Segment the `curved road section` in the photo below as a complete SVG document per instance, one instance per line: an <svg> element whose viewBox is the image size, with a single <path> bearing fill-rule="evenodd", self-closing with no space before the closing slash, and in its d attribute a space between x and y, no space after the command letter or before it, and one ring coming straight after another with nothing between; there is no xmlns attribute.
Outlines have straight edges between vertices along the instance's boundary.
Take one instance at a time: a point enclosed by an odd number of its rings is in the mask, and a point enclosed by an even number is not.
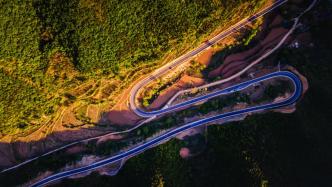
<svg viewBox="0 0 332 187"><path fill-rule="evenodd" d="M150 114L146 112L142 111L140 114L140 109L136 107L135 100L137 93L143 86L147 84L155 78L160 76L166 73L174 67L188 60L224 38L237 31L248 23L264 15L278 7L283 4L289 0L277 0L273 4L256 14L248 18L243 19L231 27L222 32L204 44L203 44L196 49L188 53L169 63L162 67L158 70L153 73L152 75L138 83L131 91L130 104L131 109L136 113L142 117L147 117L148 119L140 123L140 124L129 130L125 131L115 132L106 135L115 134L120 134L129 132L136 129L142 125L147 121L151 121L157 112ZM97 137L91 138L77 141L63 146L48 152L25 161L9 168L5 169L0 172L1 173L12 170L31 162L44 156L46 156L63 149L81 142L87 141L99 138L99 136ZM170 111L162 111L166 113Z"/></svg>
<svg viewBox="0 0 332 187"><path fill-rule="evenodd" d="M165 113L173 111L173 109L168 108L163 110L159 110L154 112L147 112L143 111L136 106L136 96L140 89L152 81L159 77L160 77L170 71L175 67L189 60L202 52L207 49L211 46L216 44L216 43L242 28L249 23L261 17L275 9L288 1L289 0L277 0L270 6L255 14L248 18L246 18L209 40L195 49L180 57L158 69L149 76L144 79L135 85L132 89L130 93L129 104L130 102L130 108L138 115L145 118L151 117Z"/></svg>
<svg viewBox="0 0 332 187"><path fill-rule="evenodd" d="M279 102L255 106L244 109L234 111L221 114L193 122L174 129L167 132L144 143L119 154L83 167L62 172L52 175L43 179L32 185L33 187L42 186L58 180L82 173L97 169L102 167L131 157L143 152L148 149L172 138L184 131L206 124L212 122L223 119L229 118L243 114L254 112L262 111L291 105L295 103L300 97L302 93L303 88L302 83L298 76L291 72L287 71L280 71L265 75L261 77L250 80L227 88L215 93L211 94L211 96L218 95L223 95L223 94L242 90L251 85L270 79L281 77L287 78L291 80L294 86L294 91L291 97L288 98Z"/></svg>

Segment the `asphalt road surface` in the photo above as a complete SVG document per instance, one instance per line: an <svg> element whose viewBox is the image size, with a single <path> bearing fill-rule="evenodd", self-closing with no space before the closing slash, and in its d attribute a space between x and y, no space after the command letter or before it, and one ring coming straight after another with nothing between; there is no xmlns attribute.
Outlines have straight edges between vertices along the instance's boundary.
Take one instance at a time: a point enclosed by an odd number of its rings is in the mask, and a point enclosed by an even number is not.
<svg viewBox="0 0 332 187"><path fill-rule="evenodd" d="M247 87L265 80L281 77L287 78L291 80L294 86L294 92L291 97L288 98L279 102L261 105L238 110L221 114L211 117L200 120L190 123L169 131L142 144L120 153L114 156L108 158L83 167L62 172L52 175L43 179L32 185L33 187L42 186L58 180L82 173L97 169L102 167L131 157L143 152L148 149L170 139L174 137L180 133L193 128L212 122L223 119L229 118L243 114L277 108L291 105L295 103L300 97L302 93L303 88L302 83L298 76L291 72L287 71L280 71L265 75L261 77L232 86L222 90L218 93L213 93L217 95L229 92L239 91Z"/></svg>
<svg viewBox="0 0 332 187"><path fill-rule="evenodd" d="M273 4L248 18L242 20L236 24L224 31L217 35L213 38L205 42L197 48L191 51L158 69L149 76L144 79L135 85L132 89L130 93L129 103L131 110L135 112L138 115L145 118L151 117L172 111L173 110L162 110L151 112L145 112L136 106L136 96L139 90L152 81L160 77L170 71L175 67L191 59L203 51L207 49L211 46L217 43L221 40L235 32L237 32L249 23L259 18L275 9L288 1L289 0L276 0Z"/></svg>

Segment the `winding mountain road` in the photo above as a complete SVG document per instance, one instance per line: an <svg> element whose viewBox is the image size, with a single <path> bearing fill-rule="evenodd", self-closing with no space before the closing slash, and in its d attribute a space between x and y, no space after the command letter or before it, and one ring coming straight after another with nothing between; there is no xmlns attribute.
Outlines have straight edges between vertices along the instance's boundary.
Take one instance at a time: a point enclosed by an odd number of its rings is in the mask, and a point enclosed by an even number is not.
<svg viewBox="0 0 332 187"><path fill-rule="evenodd" d="M212 46L216 44L221 40L234 33L239 31L240 29L244 27L249 23L261 17L275 9L288 1L289 0L276 0L273 4L248 18L246 18L222 32L217 35L211 39L205 42L195 49L172 61L163 66L152 73L147 77L142 80L133 87L130 93L129 103L130 105L130 109L138 115L142 117L147 118L152 117L174 111L175 109L166 107L161 110L150 112L146 112L139 108L136 104L136 100L139 90L147 85L154 80L169 72L175 67L186 62L202 52ZM175 107L176 109L181 108L188 105L188 102L187 105L181 104L180 107ZM189 104L194 104L193 102Z"/></svg>
<svg viewBox="0 0 332 187"><path fill-rule="evenodd" d="M237 23L224 31L223 31L207 42L203 44L196 49L180 57L169 63L157 70L148 77L140 82L132 88L130 95L130 106L133 111L142 117L148 118L134 127L130 129L123 131L108 133L107 134L91 138L75 141L57 148L38 156L29 159L23 162L18 164L2 170L0 173L2 173L13 170L18 168L42 157L44 157L74 145L91 140L97 139L106 136L111 135L122 134L130 132L138 128L147 122L151 121L155 118L155 114L141 113L140 115L140 109L136 106L135 99L137 94L139 90L155 78L160 76L166 73L174 67L189 60L191 58L200 53L211 46L215 44L226 37L242 28L247 24L268 13L278 7L287 2L289 0L277 0L276 2L250 17L242 20ZM191 91L189 90L184 90L179 92L169 101L167 106L179 95L184 92ZM167 110L163 112L168 112Z"/></svg>
<svg viewBox="0 0 332 187"><path fill-rule="evenodd" d="M122 134L130 132L138 128L147 122L152 121L155 117L156 112L153 114L149 114L141 110L136 106L135 99L137 94L139 90L155 78L160 76L166 73L175 67L187 61L191 58L200 53L211 46L215 44L226 37L242 28L247 24L259 18L285 3L289 0L277 0L276 2L250 17L242 20L237 23L224 31L220 33L207 42L203 44L196 49L178 58L162 67L154 72L148 77L144 79L134 86L130 93L130 108L137 114L142 117L149 118L132 128L127 130L118 132L114 132L99 136L82 140L75 141L57 148L38 156L29 159L23 162L5 169L0 172L1 173L7 172L20 167L40 158L54 153L74 145L91 140L97 139L106 136L113 134ZM168 103L167 108L171 102L179 95L184 92L191 91L189 90L184 90L177 93ZM168 111L162 111L165 112L170 112Z"/></svg>
<svg viewBox="0 0 332 187"><path fill-rule="evenodd" d="M219 96L240 91L248 87L263 81L281 77L289 79L293 83L294 91L291 96L281 101L254 106L225 113L199 120L168 131L160 135L132 148L105 159L86 166L62 172L46 177L35 183L31 186L43 186L55 181L75 175L97 169L113 163L127 159L170 139L183 132L196 127L223 119L227 119L236 116L249 113L256 112L288 106L294 104L301 96L303 89L302 83L299 77L293 73L288 71L281 71L268 74L248 81L231 86L222 90L216 91L184 102L173 106L168 106L156 111L146 112L139 109L136 105L136 96L140 89L156 78L161 76L172 70L175 67L189 60L206 49L243 27L247 24L273 10L288 1L286 0L277 0L273 5L254 15L241 21L197 48L160 68L134 86L131 91L130 100L130 107L135 113L142 117L149 118L184 108L193 104ZM313 3L299 17L294 19L296 27L299 18L315 4L317 0L313 0Z"/></svg>
<svg viewBox="0 0 332 187"><path fill-rule="evenodd" d="M286 71L281 71L279 72L274 72L252 80L229 87L220 91L218 94L223 94L242 90L254 84L261 82L265 80L281 77L287 78L291 80L294 86L294 92L291 97L279 102L261 105L225 113L193 122L174 129L167 132L142 144L123 152L116 155L108 158L83 167L62 172L52 175L43 179L32 185L34 187L43 186L54 181L58 180L82 173L97 169L102 167L125 159L136 155L143 152L148 149L160 143L168 140L185 131L205 124L219 120L228 118L248 113L261 111L269 109L273 109L291 105L295 103L300 97L302 93L303 86L301 80L294 73Z"/></svg>

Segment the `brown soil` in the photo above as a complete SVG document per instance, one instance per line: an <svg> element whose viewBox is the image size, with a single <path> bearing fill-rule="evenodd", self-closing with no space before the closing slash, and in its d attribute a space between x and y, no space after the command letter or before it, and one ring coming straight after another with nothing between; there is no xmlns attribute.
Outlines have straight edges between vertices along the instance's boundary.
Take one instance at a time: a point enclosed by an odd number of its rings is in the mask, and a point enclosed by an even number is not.
<svg viewBox="0 0 332 187"><path fill-rule="evenodd" d="M294 68L295 67L290 66L286 66L285 68L293 72L297 75L298 75L302 82L303 86L303 90L302 95L304 95L306 93L309 88L309 86L307 78L305 77Z"/></svg>
<svg viewBox="0 0 332 187"><path fill-rule="evenodd" d="M108 135L110 136L105 136L101 138L98 139L97 144L97 145L104 142L111 140L119 140L123 138L125 136L119 135Z"/></svg>
<svg viewBox="0 0 332 187"><path fill-rule="evenodd" d="M236 35L239 35L235 33L232 36L225 38L217 43L216 45L207 49L199 54L195 59L198 63L208 66L209 64L214 62L215 61L219 61L220 59L220 58L216 52L228 46L233 44L237 41L236 39Z"/></svg>
<svg viewBox="0 0 332 187"><path fill-rule="evenodd" d="M169 99L179 91L185 89L189 88L203 85L205 83L204 79L193 77L186 75L185 75L181 77L179 81L178 81L174 84L168 88L163 91L153 102L148 108L149 109L157 109L161 107L165 104L166 104Z"/></svg>
<svg viewBox="0 0 332 187"><path fill-rule="evenodd" d="M209 63L210 63L213 56L215 52L216 51L212 48L210 48L206 50L200 54L198 56L196 59L197 62L204 65L209 65Z"/></svg>
<svg viewBox="0 0 332 187"><path fill-rule="evenodd" d="M72 147L71 147L66 150L66 153L70 154L74 154L79 153L85 150L85 147L80 145Z"/></svg>
<svg viewBox="0 0 332 187"><path fill-rule="evenodd" d="M92 123L98 123L100 119L100 110L99 112L100 107L97 105L89 105L87 108L86 116L90 118Z"/></svg>
<svg viewBox="0 0 332 187"><path fill-rule="evenodd" d="M119 101L106 115L106 120L111 122L112 123L120 125L134 125L139 121L142 119L142 118L137 115L132 111L130 109L127 103L127 101L129 101L130 92L133 86L145 77L141 77L141 78L132 83L130 87L123 91L122 94L115 100Z"/></svg>
<svg viewBox="0 0 332 187"><path fill-rule="evenodd" d="M223 79L231 76L248 65L255 59L264 54L268 50L278 43L283 36L288 32L288 30L284 28L275 28L270 31L265 38L254 47L246 51L233 54L230 55L225 58L224 63L214 70L210 72L208 76L212 78L222 75ZM290 41L291 39L290 37L286 42L286 43Z"/></svg>
<svg viewBox="0 0 332 187"><path fill-rule="evenodd" d="M263 46L269 45L271 42L275 42L275 44L279 42L279 40L290 30L281 27L280 28L276 28L272 29L269 33L261 43L262 47Z"/></svg>
<svg viewBox="0 0 332 187"><path fill-rule="evenodd" d="M138 116L133 112L128 108L130 107L126 107L125 109L120 111L114 110L111 111L107 113L108 119L109 121L115 124L122 125L132 125L137 123L141 118Z"/></svg>
<svg viewBox="0 0 332 187"><path fill-rule="evenodd" d="M186 158L185 159L190 157L190 152L189 148L185 147L181 148L179 153L182 158Z"/></svg>
<svg viewBox="0 0 332 187"><path fill-rule="evenodd" d="M243 61L237 61L239 62L235 62L229 66L228 66L221 71L221 72L223 76L223 78L227 78L238 72L239 69L243 69L250 64L247 63L249 62Z"/></svg>
<svg viewBox="0 0 332 187"><path fill-rule="evenodd" d="M275 112L283 113L284 114L288 114L292 113L296 111L296 106L295 105L291 105L289 106L277 109L272 110Z"/></svg>
<svg viewBox="0 0 332 187"><path fill-rule="evenodd" d="M242 52L229 55L226 57L223 63L226 64L230 63L231 62L237 61L248 58L249 57L253 54L257 52L262 47L259 45L256 46L246 51Z"/></svg>

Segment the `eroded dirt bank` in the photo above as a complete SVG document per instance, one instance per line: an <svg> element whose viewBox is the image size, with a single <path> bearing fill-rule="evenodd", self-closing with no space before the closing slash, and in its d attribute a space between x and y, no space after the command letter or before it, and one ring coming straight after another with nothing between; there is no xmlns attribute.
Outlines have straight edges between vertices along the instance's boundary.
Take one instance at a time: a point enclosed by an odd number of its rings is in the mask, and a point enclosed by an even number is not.
<svg viewBox="0 0 332 187"><path fill-rule="evenodd" d="M187 75L183 75L177 82L166 89L154 100L150 106L148 106L148 109L153 110L153 109L157 109L161 107L165 104L166 104L169 99L179 91L182 90L189 88L200 86L204 84L205 84L205 80L201 78L192 77Z"/></svg>
<svg viewBox="0 0 332 187"><path fill-rule="evenodd" d="M284 28L275 28L270 31L266 37L255 46L249 50L234 54L228 56L223 60L223 64L221 65L216 69L210 72L208 76L211 78L218 77L216 76L221 76L222 78L226 78L231 76L240 70L247 66L254 60L266 53L269 50L274 47L289 30L288 30ZM285 41L286 45L293 39L290 37Z"/></svg>

